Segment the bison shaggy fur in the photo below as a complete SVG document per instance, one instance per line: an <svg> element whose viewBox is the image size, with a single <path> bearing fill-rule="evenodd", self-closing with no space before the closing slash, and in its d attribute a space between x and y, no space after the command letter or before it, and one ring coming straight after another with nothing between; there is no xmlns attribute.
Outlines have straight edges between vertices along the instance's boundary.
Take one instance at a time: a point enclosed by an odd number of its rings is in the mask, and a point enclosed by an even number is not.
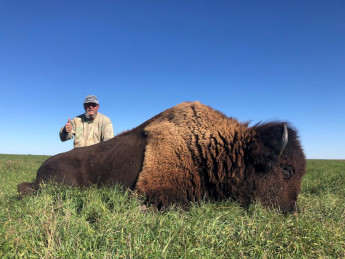
<svg viewBox="0 0 345 259"><path fill-rule="evenodd" d="M306 160L295 130L287 123L288 142L282 151L282 136L284 132L284 123L278 121L258 124L252 127L198 102L185 102L162 112L134 129L120 134L111 140L87 147L79 148L52 157L45 161L38 170L36 180L31 183L24 182L18 185L18 190L22 195L37 191L41 182L52 182L76 186L87 186L96 184L109 185L119 184L145 196L147 202L157 208L166 207L175 204L187 209L191 203L205 199L213 201L225 199L235 200L245 207L258 200L265 206L278 208L284 211L294 211L303 175L305 174Z"/></svg>

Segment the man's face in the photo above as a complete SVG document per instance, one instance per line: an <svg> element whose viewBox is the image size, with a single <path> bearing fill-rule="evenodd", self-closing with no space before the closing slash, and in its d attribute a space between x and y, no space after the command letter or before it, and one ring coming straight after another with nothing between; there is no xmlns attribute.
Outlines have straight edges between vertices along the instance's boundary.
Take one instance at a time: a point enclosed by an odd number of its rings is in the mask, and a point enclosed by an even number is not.
<svg viewBox="0 0 345 259"><path fill-rule="evenodd" d="M85 105L84 103L85 114L87 118L91 118L92 119L96 116L98 111L99 105L94 103L86 103Z"/></svg>

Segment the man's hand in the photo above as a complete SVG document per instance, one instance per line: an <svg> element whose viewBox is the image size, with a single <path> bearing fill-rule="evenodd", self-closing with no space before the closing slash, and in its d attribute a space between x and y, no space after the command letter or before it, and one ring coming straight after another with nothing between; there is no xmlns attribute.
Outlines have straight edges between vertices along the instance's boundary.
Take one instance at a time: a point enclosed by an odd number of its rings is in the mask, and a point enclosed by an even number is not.
<svg viewBox="0 0 345 259"><path fill-rule="evenodd" d="M72 132L73 127L72 126L71 121L69 118L68 121L65 125L65 131L68 133Z"/></svg>

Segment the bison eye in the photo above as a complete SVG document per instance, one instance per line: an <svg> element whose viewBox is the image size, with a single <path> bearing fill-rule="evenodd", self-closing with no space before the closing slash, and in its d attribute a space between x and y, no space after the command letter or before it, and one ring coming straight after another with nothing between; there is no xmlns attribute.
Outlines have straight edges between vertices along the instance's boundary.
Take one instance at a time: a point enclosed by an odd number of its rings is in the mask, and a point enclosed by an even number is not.
<svg viewBox="0 0 345 259"><path fill-rule="evenodd" d="M294 173L294 169L291 167L284 167L283 170L283 178L286 179L290 179Z"/></svg>

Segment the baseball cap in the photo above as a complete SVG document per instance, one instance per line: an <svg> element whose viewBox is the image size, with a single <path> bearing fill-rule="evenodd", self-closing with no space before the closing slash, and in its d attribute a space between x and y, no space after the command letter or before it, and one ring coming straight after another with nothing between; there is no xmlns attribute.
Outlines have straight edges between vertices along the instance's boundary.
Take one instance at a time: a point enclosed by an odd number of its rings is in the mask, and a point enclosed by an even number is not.
<svg viewBox="0 0 345 259"><path fill-rule="evenodd" d="M84 103L84 104L88 103L92 103L99 104L97 97L94 95L89 95L85 98Z"/></svg>

